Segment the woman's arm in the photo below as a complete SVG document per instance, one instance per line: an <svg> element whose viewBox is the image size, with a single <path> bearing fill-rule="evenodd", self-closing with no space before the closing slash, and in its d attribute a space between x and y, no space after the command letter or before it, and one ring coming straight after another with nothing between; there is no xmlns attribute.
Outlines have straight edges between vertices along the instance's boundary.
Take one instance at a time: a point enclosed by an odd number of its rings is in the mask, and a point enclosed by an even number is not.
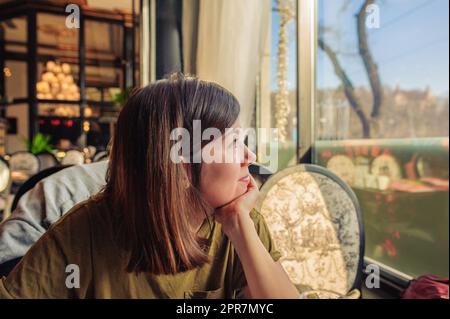
<svg viewBox="0 0 450 319"><path fill-rule="evenodd" d="M297 290L290 280L280 263L274 261L260 239L255 228L253 221L248 214L239 214L241 216L241 226L240 230L229 234L229 238L235 247L237 253L242 264L249 289L250 296L257 299L268 298L299 298L299 294Z"/></svg>
<svg viewBox="0 0 450 319"><path fill-rule="evenodd" d="M280 264L274 261L259 237L253 221L250 216L249 212L253 207L259 194L257 187L252 179L247 192L236 200L217 211L216 218L222 225L223 230L233 244L243 267L248 286L248 290L246 295L256 299L262 299L269 298L273 299L282 298L290 299L299 298L299 293Z"/></svg>
<svg viewBox="0 0 450 319"><path fill-rule="evenodd" d="M242 294L240 298L249 299L253 299L250 289L248 285L242 289ZM276 264L287 277L288 275L284 269L280 261L277 261ZM294 298L300 298L300 296L296 297Z"/></svg>

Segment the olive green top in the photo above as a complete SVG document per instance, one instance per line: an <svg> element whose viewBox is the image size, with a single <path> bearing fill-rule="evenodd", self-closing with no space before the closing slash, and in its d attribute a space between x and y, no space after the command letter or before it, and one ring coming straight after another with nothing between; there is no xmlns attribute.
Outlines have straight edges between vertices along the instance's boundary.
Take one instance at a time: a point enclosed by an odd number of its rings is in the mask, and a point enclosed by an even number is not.
<svg viewBox="0 0 450 319"><path fill-rule="evenodd" d="M50 228L28 252L8 276L0 280L0 298L210 298L234 298L239 295L241 289L247 285L243 270L233 246L221 229L221 225L210 218L204 221L198 232L201 237L208 239L208 252L211 262L195 269L173 275L156 275L149 273L126 273L125 268L127 255L116 243L114 235L117 229L112 211L105 200L94 197L77 205ZM275 247L264 219L258 212L252 210L250 214L262 242L276 262L281 256Z"/></svg>

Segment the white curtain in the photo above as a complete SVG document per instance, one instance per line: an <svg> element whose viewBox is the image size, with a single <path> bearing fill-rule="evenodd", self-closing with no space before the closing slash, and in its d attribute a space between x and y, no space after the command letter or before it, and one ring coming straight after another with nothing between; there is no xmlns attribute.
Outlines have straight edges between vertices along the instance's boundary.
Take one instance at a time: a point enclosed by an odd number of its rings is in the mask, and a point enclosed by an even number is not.
<svg viewBox="0 0 450 319"><path fill-rule="evenodd" d="M271 4L271 0L183 0L183 48L184 72L196 75L201 79L216 82L232 92L238 99L241 105L240 119L242 127L250 127L255 106L256 83L264 48L264 43L269 27Z"/></svg>

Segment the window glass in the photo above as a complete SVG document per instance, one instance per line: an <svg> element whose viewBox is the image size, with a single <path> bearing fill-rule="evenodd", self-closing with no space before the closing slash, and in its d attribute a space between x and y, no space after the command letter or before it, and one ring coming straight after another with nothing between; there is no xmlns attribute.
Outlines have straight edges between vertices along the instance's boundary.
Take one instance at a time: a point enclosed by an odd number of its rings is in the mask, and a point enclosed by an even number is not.
<svg viewBox="0 0 450 319"><path fill-rule="evenodd" d="M297 1L291 0L273 0L269 32L266 40L260 75L257 105L257 127L264 129L276 128L278 133L278 164L275 171L297 163L297 141L298 137L297 122L298 118L297 109ZM261 130L259 138L258 153L258 161L265 165L263 157L271 155L270 144L274 136L267 130Z"/></svg>
<svg viewBox="0 0 450 319"><path fill-rule="evenodd" d="M408 275L415 276L427 273L447 277L449 269L449 190L449 122L449 58L448 1L398 0L385 1L370 5L371 1L318 0L318 28L317 85L315 115L315 136L314 161L332 170L350 184L358 197L363 210L366 230L366 256L396 269Z"/></svg>

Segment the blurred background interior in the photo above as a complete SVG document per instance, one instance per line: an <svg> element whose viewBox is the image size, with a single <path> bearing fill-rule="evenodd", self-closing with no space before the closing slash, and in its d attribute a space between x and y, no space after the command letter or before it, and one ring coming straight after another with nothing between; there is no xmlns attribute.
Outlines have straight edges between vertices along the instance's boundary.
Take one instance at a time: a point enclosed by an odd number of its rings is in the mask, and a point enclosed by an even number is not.
<svg viewBox="0 0 450 319"><path fill-rule="evenodd" d="M242 127L278 128L278 170L300 163L318 164L334 172L352 187L364 212L366 262L373 262L382 266L393 287L422 274L448 277L449 263L449 2L445 0L399 0L377 1L361 0L142 0L0 1L0 220L8 216L14 195L25 181L41 171L54 166L88 163L107 159L109 141L120 109L132 89L146 84L174 71L180 71L222 84L237 96L242 106ZM80 28L68 28L66 7L68 3L80 5ZM270 146L269 136L259 136L255 151L261 164Z"/></svg>

